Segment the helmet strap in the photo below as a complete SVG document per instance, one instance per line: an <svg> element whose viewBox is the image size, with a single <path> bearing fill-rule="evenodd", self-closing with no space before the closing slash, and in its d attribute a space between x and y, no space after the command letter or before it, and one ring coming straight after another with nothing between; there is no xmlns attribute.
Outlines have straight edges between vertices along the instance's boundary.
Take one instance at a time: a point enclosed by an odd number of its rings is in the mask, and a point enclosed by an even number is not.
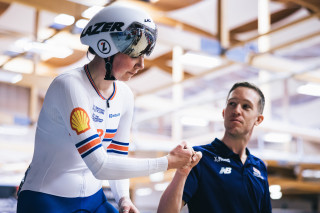
<svg viewBox="0 0 320 213"><path fill-rule="evenodd" d="M107 58L104 58L105 62L105 64L106 74L104 80L116 80L116 79L112 74L112 68L114 57L116 55L113 55Z"/></svg>

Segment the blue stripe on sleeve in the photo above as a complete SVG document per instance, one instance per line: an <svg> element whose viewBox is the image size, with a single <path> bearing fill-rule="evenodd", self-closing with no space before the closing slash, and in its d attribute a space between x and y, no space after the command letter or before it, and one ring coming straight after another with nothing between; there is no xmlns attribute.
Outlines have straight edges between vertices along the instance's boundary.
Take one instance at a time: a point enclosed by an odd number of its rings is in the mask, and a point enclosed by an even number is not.
<svg viewBox="0 0 320 213"><path fill-rule="evenodd" d="M112 143L115 144L125 146L129 146L129 143L126 143L112 140Z"/></svg>
<svg viewBox="0 0 320 213"><path fill-rule="evenodd" d="M92 148L80 156L83 158L85 157L100 147L102 147L101 143L96 146Z"/></svg>
<svg viewBox="0 0 320 213"><path fill-rule="evenodd" d="M116 133L117 131L117 129L106 129L106 133Z"/></svg>
<svg viewBox="0 0 320 213"><path fill-rule="evenodd" d="M128 152L123 152L115 150L109 150L108 148L107 152L110 153L115 153L124 155L128 155Z"/></svg>
<svg viewBox="0 0 320 213"><path fill-rule="evenodd" d="M94 139L100 137L98 136L100 135L97 134L93 135L78 143L76 145L77 148L81 146L89 141L93 140Z"/></svg>

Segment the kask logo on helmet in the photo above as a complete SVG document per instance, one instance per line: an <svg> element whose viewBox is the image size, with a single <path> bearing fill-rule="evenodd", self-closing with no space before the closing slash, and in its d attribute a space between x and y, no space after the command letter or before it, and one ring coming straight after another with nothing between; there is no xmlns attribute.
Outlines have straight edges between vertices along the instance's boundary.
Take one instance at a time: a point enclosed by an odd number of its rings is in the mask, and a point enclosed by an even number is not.
<svg viewBox="0 0 320 213"><path fill-rule="evenodd" d="M90 25L87 29L82 32L81 37L83 37L87 35L89 36L98 34L102 32L109 32L120 31L118 32L124 31L120 28L124 26L124 23L122 22L100 22L93 25Z"/></svg>
<svg viewBox="0 0 320 213"><path fill-rule="evenodd" d="M104 54L108 54L110 52L111 48L109 43L107 43L109 42L103 39L101 39L100 41L99 39L97 46L99 51Z"/></svg>

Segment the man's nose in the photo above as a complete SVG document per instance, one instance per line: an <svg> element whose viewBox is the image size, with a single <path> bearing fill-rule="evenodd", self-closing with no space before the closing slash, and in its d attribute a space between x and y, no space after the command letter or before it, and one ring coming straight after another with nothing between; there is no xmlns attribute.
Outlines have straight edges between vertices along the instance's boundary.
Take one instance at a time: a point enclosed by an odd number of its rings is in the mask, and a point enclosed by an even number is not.
<svg viewBox="0 0 320 213"><path fill-rule="evenodd" d="M234 114L239 115L240 114L242 109L241 108L241 104L237 104L235 108L234 109Z"/></svg>

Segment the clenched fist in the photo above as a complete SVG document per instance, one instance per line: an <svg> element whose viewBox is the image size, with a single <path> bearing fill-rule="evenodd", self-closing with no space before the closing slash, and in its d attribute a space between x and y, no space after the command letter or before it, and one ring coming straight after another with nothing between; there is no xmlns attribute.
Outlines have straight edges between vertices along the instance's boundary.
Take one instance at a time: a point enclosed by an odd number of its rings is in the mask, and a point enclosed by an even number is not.
<svg viewBox="0 0 320 213"><path fill-rule="evenodd" d="M171 169L177 169L190 165L192 161L192 157L194 153L192 147L188 147L186 142L183 142L177 146L167 155L168 161L168 170Z"/></svg>

